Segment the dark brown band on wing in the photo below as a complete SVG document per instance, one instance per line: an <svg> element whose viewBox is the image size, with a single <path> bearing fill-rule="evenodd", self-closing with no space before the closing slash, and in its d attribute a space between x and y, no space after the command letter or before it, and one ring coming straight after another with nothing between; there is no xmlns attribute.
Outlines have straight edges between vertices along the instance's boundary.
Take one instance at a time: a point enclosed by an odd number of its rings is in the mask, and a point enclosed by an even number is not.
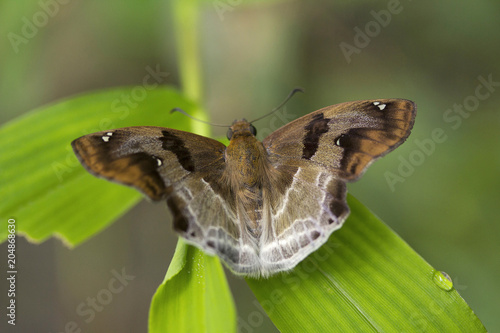
<svg viewBox="0 0 500 333"><path fill-rule="evenodd" d="M370 105L374 112L373 121L379 125L370 128L352 128L335 139L335 144L344 149L343 157L340 163L341 169L347 173L345 177L351 179L355 179L362 174L367 166L375 159L393 150L407 139L413 125L415 114L415 107L414 103L404 100L405 101L387 102L382 110L375 105Z"/></svg>
<svg viewBox="0 0 500 333"><path fill-rule="evenodd" d="M174 224L174 229L180 232L187 232L189 228L189 221L184 215L182 211L186 206L185 202L174 196L171 196L167 198L166 202L173 215L174 221L173 226Z"/></svg>
<svg viewBox="0 0 500 333"><path fill-rule="evenodd" d="M302 158L309 160L313 157L318 149L319 145L319 141L321 137L324 133L328 132L329 128L328 123L331 120L324 118L324 113L320 113L315 115L311 121L305 126L306 134L303 141L303 153Z"/></svg>
<svg viewBox="0 0 500 333"><path fill-rule="evenodd" d="M189 150L184 144L184 140L170 132L166 131L162 131L163 137L159 138L162 143L163 149L170 151L176 155L177 159L181 165L186 171L193 172L195 169L195 165L193 159Z"/></svg>
<svg viewBox="0 0 500 333"><path fill-rule="evenodd" d="M109 169L109 177L114 180L137 188L141 190L153 200L160 200L165 194L166 186L158 171L157 160L147 153L135 153L111 162ZM107 170L103 170L102 174L106 176Z"/></svg>

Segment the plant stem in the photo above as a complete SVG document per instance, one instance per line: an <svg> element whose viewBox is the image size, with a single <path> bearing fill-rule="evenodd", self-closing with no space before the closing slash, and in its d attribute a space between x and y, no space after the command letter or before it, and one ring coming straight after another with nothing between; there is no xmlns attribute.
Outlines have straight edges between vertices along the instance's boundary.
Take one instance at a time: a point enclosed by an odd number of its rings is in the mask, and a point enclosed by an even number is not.
<svg viewBox="0 0 500 333"><path fill-rule="evenodd" d="M179 65L179 71L183 93L198 105L203 105L203 84L200 61L199 40L199 2L195 0L173 0L175 35L176 33L177 57L177 61ZM191 127L192 131L198 134L208 136L210 135L210 128L207 124L191 120ZM192 116L207 121L208 117L205 111L200 107L193 111Z"/></svg>

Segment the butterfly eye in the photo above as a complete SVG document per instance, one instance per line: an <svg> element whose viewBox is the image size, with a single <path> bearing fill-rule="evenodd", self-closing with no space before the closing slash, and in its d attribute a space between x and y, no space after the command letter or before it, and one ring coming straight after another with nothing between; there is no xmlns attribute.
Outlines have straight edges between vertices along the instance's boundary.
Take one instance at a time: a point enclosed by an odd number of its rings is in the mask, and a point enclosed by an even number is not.
<svg viewBox="0 0 500 333"><path fill-rule="evenodd" d="M257 131L255 127L251 124L250 125L250 132L253 133L251 134L255 136L257 133Z"/></svg>
<svg viewBox="0 0 500 333"><path fill-rule="evenodd" d="M233 130L230 128L227 133L227 136L228 140L232 140L231 139L233 135Z"/></svg>

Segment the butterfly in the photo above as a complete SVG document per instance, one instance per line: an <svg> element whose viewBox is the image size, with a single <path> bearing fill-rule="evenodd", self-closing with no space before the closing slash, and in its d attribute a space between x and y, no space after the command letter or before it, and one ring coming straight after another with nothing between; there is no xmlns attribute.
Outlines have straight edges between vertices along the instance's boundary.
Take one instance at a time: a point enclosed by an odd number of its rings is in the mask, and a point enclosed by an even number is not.
<svg viewBox="0 0 500 333"><path fill-rule="evenodd" d="M290 122L269 135L261 142L257 140L255 127L244 119L234 121L228 132L229 146L209 138L180 130L158 127L129 127L89 134L74 140L71 145L81 164L93 175L136 188L154 201L165 201L173 216L173 228L188 242L213 255L218 255L234 273L254 277L265 277L294 268L297 264L327 241L332 232L340 228L349 214L346 198L346 183L357 180L373 161L393 150L406 140L413 126L416 113L416 103L403 99L378 99L343 103L326 107Z"/></svg>

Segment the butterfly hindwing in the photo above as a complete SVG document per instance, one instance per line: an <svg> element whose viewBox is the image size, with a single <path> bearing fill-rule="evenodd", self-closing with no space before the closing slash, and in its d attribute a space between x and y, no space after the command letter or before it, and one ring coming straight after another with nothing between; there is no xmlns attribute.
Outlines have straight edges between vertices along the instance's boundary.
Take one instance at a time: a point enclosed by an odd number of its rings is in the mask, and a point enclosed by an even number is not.
<svg viewBox="0 0 500 333"><path fill-rule="evenodd" d="M293 174L293 181L275 208L268 201L264 201L265 209L268 213L268 217L262 221L264 231L262 235L269 235L261 239L261 247L262 275L268 275L275 271L287 270L296 265L308 255L325 243L331 233L339 228L349 213L345 199L346 193L345 182L336 179L330 174L319 168L298 167Z"/></svg>

